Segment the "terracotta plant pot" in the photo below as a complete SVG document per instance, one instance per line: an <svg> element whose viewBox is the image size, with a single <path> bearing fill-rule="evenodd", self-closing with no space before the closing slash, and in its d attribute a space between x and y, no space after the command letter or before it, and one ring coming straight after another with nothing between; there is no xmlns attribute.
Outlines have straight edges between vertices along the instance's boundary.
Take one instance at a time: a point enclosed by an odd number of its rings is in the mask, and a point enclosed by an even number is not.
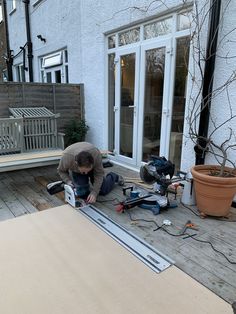
<svg viewBox="0 0 236 314"><path fill-rule="evenodd" d="M195 190L196 194L196 198L197 206L200 212L207 215L218 216L227 216L229 213L231 205L233 198L236 193L236 171L233 172L235 176L233 177L220 177L209 175L212 172L219 170L219 166L205 165L199 165L192 167L191 172L193 177ZM229 168L226 168L226 172L227 171L233 170Z"/></svg>

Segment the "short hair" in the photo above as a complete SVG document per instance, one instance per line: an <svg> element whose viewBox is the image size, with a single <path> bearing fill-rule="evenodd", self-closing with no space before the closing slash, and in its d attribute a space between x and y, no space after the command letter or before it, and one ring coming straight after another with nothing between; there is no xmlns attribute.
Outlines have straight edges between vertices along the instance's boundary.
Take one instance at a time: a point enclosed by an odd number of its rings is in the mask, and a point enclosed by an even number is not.
<svg viewBox="0 0 236 314"><path fill-rule="evenodd" d="M87 167L89 168L93 166L94 164L94 159L92 155L90 155L92 154L86 151L83 151L79 153L75 156L75 161L76 161L79 167Z"/></svg>

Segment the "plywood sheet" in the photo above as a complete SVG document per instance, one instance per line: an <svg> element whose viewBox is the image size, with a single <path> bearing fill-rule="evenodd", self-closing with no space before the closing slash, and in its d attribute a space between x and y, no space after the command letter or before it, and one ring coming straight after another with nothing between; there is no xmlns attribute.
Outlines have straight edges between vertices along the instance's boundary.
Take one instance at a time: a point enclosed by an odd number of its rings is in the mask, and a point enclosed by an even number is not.
<svg viewBox="0 0 236 314"><path fill-rule="evenodd" d="M0 305L1 313L8 314L53 314L69 313L73 314L84 313L88 314L125 313L166 313L217 314L232 313L231 306L174 266L158 275L83 216L68 205L64 205L49 210L24 216L0 223Z"/></svg>

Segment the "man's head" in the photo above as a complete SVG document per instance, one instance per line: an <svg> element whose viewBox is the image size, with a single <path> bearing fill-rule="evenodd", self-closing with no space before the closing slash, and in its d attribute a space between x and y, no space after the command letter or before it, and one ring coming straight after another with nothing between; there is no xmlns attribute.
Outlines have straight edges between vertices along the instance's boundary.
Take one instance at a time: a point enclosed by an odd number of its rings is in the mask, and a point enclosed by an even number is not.
<svg viewBox="0 0 236 314"><path fill-rule="evenodd" d="M75 161L77 162L80 173L85 174L86 174L92 170L94 165L94 159L92 155L88 152L87 151L83 151L81 152L75 156Z"/></svg>

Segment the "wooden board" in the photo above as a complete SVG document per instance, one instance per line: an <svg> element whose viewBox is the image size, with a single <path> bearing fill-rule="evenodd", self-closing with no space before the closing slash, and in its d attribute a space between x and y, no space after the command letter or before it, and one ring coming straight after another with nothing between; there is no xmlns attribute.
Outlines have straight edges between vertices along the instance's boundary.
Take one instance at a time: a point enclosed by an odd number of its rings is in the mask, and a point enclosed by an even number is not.
<svg viewBox="0 0 236 314"><path fill-rule="evenodd" d="M64 205L55 208L6 221L0 223L0 279L0 311L5 314L26 313L42 314L61 313L75 314L80 313L92 314L121 313L150 313L169 313L214 314L233 313L230 305L174 266L169 268L160 274L155 273L81 214L68 205Z"/></svg>
<svg viewBox="0 0 236 314"><path fill-rule="evenodd" d="M62 153L63 150L59 149L55 149L57 150L38 151L40 152L25 153L8 155L0 156L0 172L10 171L15 170L28 168L40 166L45 165L49 165L57 163L59 163Z"/></svg>

